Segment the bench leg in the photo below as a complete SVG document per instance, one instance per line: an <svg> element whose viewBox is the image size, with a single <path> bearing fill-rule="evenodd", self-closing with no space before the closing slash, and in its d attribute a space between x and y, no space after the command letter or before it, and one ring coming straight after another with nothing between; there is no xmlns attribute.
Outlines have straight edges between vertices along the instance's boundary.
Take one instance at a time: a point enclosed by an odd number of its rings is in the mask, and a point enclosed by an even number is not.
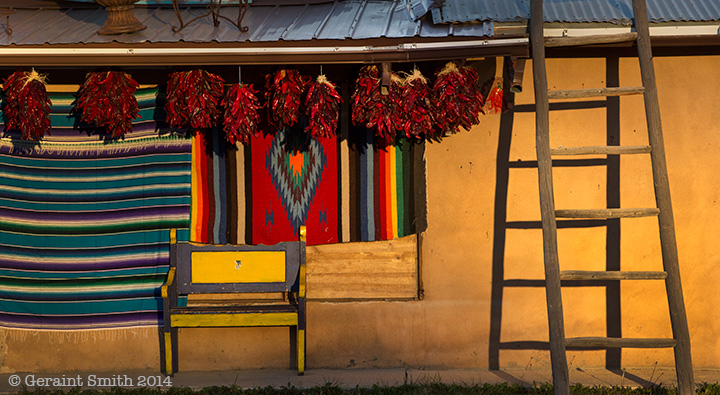
<svg viewBox="0 0 720 395"><path fill-rule="evenodd" d="M165 367L165 371L166 375L171 376L175 373L173 367L173 354L172 350L173 350L172 344L173 342L172 329L164 331L164 347Z"/></svg>
<svg viewBox="0 0 720 395"><path fill-rule="evenodd" d="M297 328L297 352L298 374L303 376L305 369L305 355L306 351L305 338L305 329L301 329L299 325Z"/></svg>

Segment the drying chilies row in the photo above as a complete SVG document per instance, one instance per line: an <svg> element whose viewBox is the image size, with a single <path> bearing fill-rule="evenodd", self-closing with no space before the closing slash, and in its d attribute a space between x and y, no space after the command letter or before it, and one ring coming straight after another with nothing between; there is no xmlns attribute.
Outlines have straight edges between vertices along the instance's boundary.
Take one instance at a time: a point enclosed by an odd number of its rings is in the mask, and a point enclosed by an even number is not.
<svg viewBox="0 0 720 395"><path fill-rule="evenodd" d="M314 81L292 69L280 70L266 76L265 104L261 105L252 84L235 84L225 91L224 80L219 76L200 69L169 74L165 107L168 123L171 127L201 130L222 124L226 139L232 144L249 142L250 137L257 134L260 121L259 109L267 105L270 124L277 130L293 126L304 113L308 121L305 131L315 139L335 136L342 100L335 86L322 74ZM417 69L403 78L392 72L388 86L381 86L380 74L376 65L366 66L360 70L351 99L353 124L374 130L377 137L388 144L400 135L410 138L438 138L447 133L456 133L460 127L467 129L479 122L479 115L487 111L499 111L502 106L502 90L495 82L486 104L477 72L470 67L460 67L451 62L438 72L432 85ZM132 121L138 117L138 104L135 95L139 85L128 73L117 71L90 72L77 94L75 106L82 122L106 129L114 139L132 130ZM5 80L3 89L5 94L4 107L8 130L20 130L22 139L39 140L49 131L51 102L47 94L44 76L34 71L16 71Z"/></svg>

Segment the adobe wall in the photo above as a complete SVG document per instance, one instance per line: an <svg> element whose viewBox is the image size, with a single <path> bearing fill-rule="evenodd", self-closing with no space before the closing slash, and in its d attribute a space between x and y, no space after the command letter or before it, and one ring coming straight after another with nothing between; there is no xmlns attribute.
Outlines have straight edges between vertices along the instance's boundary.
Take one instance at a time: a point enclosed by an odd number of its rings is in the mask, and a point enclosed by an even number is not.
<svg viewBox="0 0 720 395"><path fill-rule="evenodd" d="M495 231L495 217L506 209L508 221L539 221L536 167L508 169L507 199L496 206L496 190L505 188L495 182L501 116L488 114L476 128L427 146L429 227L422 240L422 274L426 298L420 302L308 303L308 368L433 367L488 368L494 360L500 368L549 368L549 352L540 350L498 350L498 343L548 340L544 288L535 286L497 288L492 287L493 267L507 279L543 279L540 229L508 229L502 247ZM720 116L714 96L720 91L720 56L655 58L682 274L695 367L720 368L720 317L714 307L720 305L720 294L713 291L720 282L720 206ZM22 338L0 335L0 365L3 372L38 372L159 370L160 341L155 331L131 334L91 336L80 342L31 333ZM180 369L184 371L289 367L288 330L283 328L252 328L244 329L180 329ZM670 326L662 282L627 282L619 290L622 302L620 327L624 337L670 337ZM557 208L606 208L605 166L562 167L555 172ZM606 329L606 296L604 287L574 287L563 291L568 336L604 336ZM552 146L605 145L607 125L605 108L558 111L551 112ZM660 261L656 219L627 219L622 221L620 258L623 270L660 270ZM605 227L593 227L576 230L564 229L559 232L560 261L562 269L604 269L606 253ZM558 89L605 86L605 59L549 60L548 64L550 87ZM641 155L622 159L619 192L623 207L646 207L654 204L648 157ZM534 161L534 115L525 105L533 102L532 71L527 63L524 92L515 98L520 111L515 114L508 160ZM620 98L620 141L631 145L647 143L641 96ZM631 350L622 352L622 366L673 366L672 350ZM605 351L570 352L568 359L571 367L605 367ZM619 77L621 86L640 85L636 59L621 59ZM501 307L491 311L491 304L501 296Z"/></svg>

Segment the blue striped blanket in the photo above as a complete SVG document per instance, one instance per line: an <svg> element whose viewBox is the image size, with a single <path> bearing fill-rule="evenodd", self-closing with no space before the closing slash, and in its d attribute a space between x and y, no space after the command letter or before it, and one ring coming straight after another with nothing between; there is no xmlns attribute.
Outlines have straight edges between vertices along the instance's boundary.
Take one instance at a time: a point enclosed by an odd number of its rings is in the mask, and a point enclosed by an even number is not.
<svg viewBox="0 0 720 395"><path fill-rule="evenodd" d="M162 305L159 289L166 276L169 262L169 228L181 228L179 238L187 241L191 198L191 140L170 135L161 129L162 112L156 109L157 88L137 91L141 117L121 141L106 141L91 128L81 126L71 112L72 94L50 93L53 105L51 136L46 136L40 143L22 141L12 133L5 132L0 140L0 326L8 328L65 329L116 328L160 324Z"/></svg>

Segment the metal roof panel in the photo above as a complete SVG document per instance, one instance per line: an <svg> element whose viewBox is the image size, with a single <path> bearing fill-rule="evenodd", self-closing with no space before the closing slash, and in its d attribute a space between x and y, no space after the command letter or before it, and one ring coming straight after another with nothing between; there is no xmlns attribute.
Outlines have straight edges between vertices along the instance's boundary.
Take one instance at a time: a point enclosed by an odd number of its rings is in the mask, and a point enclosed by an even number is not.
<svg viewBox="0 0 720 395"><path fill-rule="evenodd" d="M298 41L303 40L312 40L323 22L326 16L331 12L334 5L333 3L327 3L313 7L307 6L303 13L303 14L296 19L294 24L288 28L283 37L284 40L294 40Z"/></svg>
<svg viewBox="0 0 720 395"><path fill-rule="evenodd" d="M434 23L459 23L475 21L518 22L527 20L529 16L530 0L447 0L441 6L432 9L432 15ZM609 0L605 1L589 0L544 0L544 13L546 22L560 22L575 23L598 22L625 24L630 22L632 17L632 0ZM720 2L716 0L647 0L649 21L654 23L665 22L704 22L720 20Z"/></svg>
<svg viewBox="0 0 720 395"><path fill-rule="evenodd" d="M360 1L340 1L329 16L324 26L317 36L318 39L343 39L350 38L351 32L354 25L361 12L364 8L366 2Z"/></svg>
<svg viewBox="0 0 720 395"><path fill-rule="evenodd" d="M385 34L386 37L391 38L411 37L416 35L419 31L420 23L410 19L406 6L402 2L396 5L392 11L392 15Z"/></svg>
<svg viewBox="0 0 720 395"><path fill-rule="evenodd" d="M357 21L355 28L352 33L352 38L356 39L375 38L384 36L388 27L396 1L368 1L366 6Z"/></svg>
<svg viewBox="0 0 720 395"><path fill-rule="evenodd" d="M340 0L320 2L309 1L290 4L274 5L250 5L241 23L249 28L247 32L242 32L235 26L222 18L217 28L213 23L207 9L202 7L181 6L179 13L185 23L189 23L182 31L174 32L172 27L179 27L180 23L172 7L148 6L135 8L135 15L148 28L136 33L104 36L96 33L106 20L106 13L100 6L89 3L70 8L18 8L10 18L13 35L0 34L0 46L15 45L19 46L53 44L103 44L115 42L122 44L151 43L212 43L273 42L280 41L341 40L384 38L446 37L456 30L463 36L485 36L492 31L489 23L481 28L476 24L455 28L442 24L435 25L428 17L417 21L411 20L405 0ZM221 15L232 20L237 20L238 7L225 6L221 10Z"/></svg>

